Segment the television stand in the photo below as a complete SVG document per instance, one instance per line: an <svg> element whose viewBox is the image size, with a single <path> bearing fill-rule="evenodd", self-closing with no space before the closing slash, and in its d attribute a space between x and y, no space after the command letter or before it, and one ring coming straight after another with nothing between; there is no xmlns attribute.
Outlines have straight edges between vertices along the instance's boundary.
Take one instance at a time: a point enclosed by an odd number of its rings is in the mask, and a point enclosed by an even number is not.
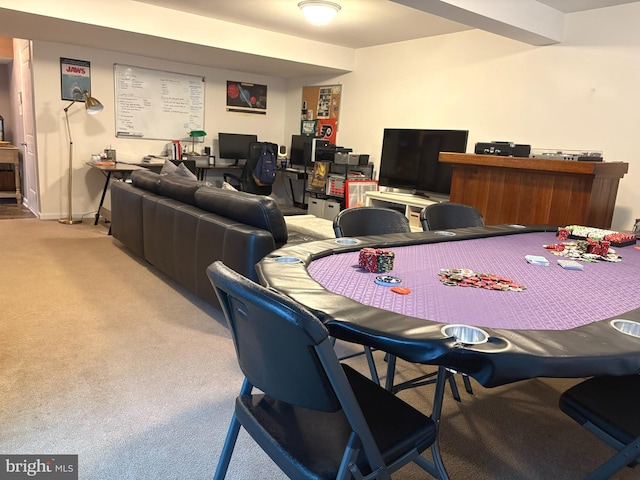
<svg viewBox="0 0 640 480"><path fill-rule="evenodd" d="M365 193L365 205L386 208L390 208L403 211L405 215L409 220L412 231L422 231L422 227L419 218L421 210L427 206L445 201L447 201L446 197L429 197L408 193L373 191L369 191Z"/></svg>

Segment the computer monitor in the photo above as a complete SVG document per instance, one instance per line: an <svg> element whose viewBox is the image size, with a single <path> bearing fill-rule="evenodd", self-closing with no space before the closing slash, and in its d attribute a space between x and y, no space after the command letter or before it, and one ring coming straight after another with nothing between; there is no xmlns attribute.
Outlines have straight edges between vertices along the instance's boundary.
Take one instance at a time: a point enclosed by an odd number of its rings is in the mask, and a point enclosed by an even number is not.
<svg viewBox="0 0 640 480"><path fill-rule="evenodd" d="M312 160L312 144L314 137L303 135L292 135L291 140L291 144L289 154L289 164L300 166L310 165Z"/></svg>
<svg viewBox="0 0 640 480"><path fill-rule="evenodd" d="M218 133L219 147L219 155L220 159L234 160L234 165L238 165L239 160L246 160L248 156L249 147L252 142L257 142L257 135L228 133Z"/></svg>

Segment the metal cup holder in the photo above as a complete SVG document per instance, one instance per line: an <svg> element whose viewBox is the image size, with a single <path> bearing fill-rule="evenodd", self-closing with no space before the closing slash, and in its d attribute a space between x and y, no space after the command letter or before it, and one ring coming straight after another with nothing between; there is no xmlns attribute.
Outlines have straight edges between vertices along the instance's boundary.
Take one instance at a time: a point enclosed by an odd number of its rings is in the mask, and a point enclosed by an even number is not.
<svg viewBox="0 0 640 480"><path fill-rule="evenodd" d="M360 241L356 239L352 238L339 238L335 240L335 243L342 245L354 245L360 243Z"/></svg>
<svg viewBox="0 0 640 480"><path fill-rule="evenodd" d="M456 233L449 231L438 230L433 232L435 234L443 236L455 236L456 234Z"/></svg>
<svg viewBox="0 0 640 480"><path fill-rule="evenodd" d="M275 257L274 256L273 261L279 263L291 264L296 263L300 263L302 262L299 258L291 256L278 256L280 257Z"/></svg>
<svg viewBox="0 0 640 480"><path fill-rule="evenodd" d="M640 338L640 324L639 322L623 319L615 319L610 322L613 327L620 332L624 334L638 338Z"/></svg>
<svg viewBox="0 0 640 480"><path fill-rule="evenodd" d="M469 345L486 343L488 341L489 335L483 330L477 327L459 324L445 325L441 330L442 334L446 337L453 337L460 343Z"/></svg>

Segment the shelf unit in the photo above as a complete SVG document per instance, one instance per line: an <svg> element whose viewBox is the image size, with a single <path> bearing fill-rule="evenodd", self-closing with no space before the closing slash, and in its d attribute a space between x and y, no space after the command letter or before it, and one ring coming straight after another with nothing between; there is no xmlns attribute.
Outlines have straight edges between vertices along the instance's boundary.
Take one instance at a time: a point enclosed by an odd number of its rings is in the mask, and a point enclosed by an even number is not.
<svg viewBox="0 0 640 480"><path fill-rule="evenodd" d="M367 206L372 206L384 208L390 208L401 211L408 219L411 227L413 231L422 231L422 227L419 218L421 210L427 206L449 200L445 197L439 198L431 197L429 198L411 194L392 192L372 191L365 193Z"/></svg>
<svg viewBox="0 0 640 480"><path fill-rule="evenodd" d="M335 216L340 210L344 209L344 194L335 194L327 193L326 190L322 191L306 188L306 192L309 196L308 203L310 213L332 221ZM349 172L355 171L364 174L363 179L372 180L373 168L373 164L361 165L355 165L331 163L327 181L329 181L329 176L340 176L343 182L347 180ZM305 185L308 185L308 177L313 174L312 169L306 173ZM321 216L312 212L322 212Z"/></svg>

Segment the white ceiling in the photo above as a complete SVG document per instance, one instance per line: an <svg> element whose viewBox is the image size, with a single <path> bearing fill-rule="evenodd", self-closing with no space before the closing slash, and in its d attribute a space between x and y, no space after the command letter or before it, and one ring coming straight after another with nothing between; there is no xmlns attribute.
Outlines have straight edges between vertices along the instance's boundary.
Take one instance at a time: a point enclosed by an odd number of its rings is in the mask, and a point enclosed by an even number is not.
<svg viewBox="0 0 640 480"><path fill-rule="evenodd" d="M327 44L328 49L354 49L458 32L474 28L485 29L487 18L493 33L505 34L492 28L490 16L485 18L483 9L515 12L529 23L511 27L509 16L492 23L505 25L506 37L515 30L522 35L510 37L536 46L559 42L563 14L636 2L640 0L536 0L424 0L335 0L342 8L332 23L324 27L313 26L306 22L297 5L300 0L155 0L92 0L92 8L85 12L82 0L17 2L13 0L0 0L0 36L69 44L237 71L287 78L317 75L334 75L349 71L349 67L326 58L314 64L314 59L321 58L315 50L307 57L295 44L290 50L286 43L277 50L265 51L264 45L259 44L253 49L242 45L246 38L238 38L239 48L229 48L229 42L234 43L234 25L256 28ZM181 29L175 35L168 19L186 15L214 19L225 34L223 44L198 43L198 29L193 30L188 38L180 37ZM139 16L147 8L150 14L138 22L124 21L119 17L109 23L101 14L110 9L117 12L135 10ZM441 8L450 4L464 12L466 7L480 11L478 15L448 15ZM545 31L554 21L559 27L550 35ZM541 16L529 15L532 4L536 14L543 10ZM512 8L496 8L496 5L507 5ZM425 11L447 15L449 19Z"/></svg>
<svg viewBox="0 0 640 480"><path fill-rule="evenodd" d="M274 31L312 40L353 48L359 48L457 32L473 28L388 0L332 0L342 7L331 24L321 27L311 25L306 22L297 6L299 0L191 0L187 2L183 0L138 0L140 2L258 28ZM563 13L571 13L635 2L639 0L537 0Z"/></svg>

